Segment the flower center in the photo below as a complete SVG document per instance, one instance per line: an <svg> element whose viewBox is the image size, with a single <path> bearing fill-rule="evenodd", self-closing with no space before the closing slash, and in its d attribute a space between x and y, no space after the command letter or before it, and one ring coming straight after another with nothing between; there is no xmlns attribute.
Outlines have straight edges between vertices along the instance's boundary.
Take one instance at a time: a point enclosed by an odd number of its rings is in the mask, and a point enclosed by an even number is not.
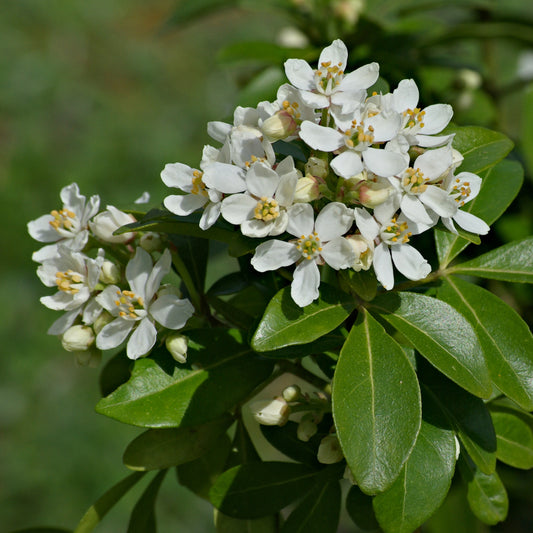
<svg viewBox="0 0 533 533"><path fill-rule="evenodd" d="M322 250L321 242L316 231L312 234L307 236L303 235L298 240L296 244L297 248L305 259L310 260L314 258L319 255Z"/></svg>
<svg viewBox="0 0 533 533"><path fill-rule="evenodd" d="M119 316L123 318L138 319L139 315L138 310L144 309L144 302L142 297L138 296L133 292L128 290L117 290L116 293L118 298L115 303L119 309Z"/></svg>
<svg viewBox="0 0 533 533"><path fill-rule="evenodd" d="M254 155L252 155L250 160L244 163L247 168L250 168L251 165L257 162L263 162L263 163L267 162L265 157L258 157Z"/></svg>
<svg viewBox="0 0 533 533"><path fill-rule="evenodd" d="M277 201L272 198L262 197L256 206L254 212L254 218L260 220L267 222L277 218L279 215L279 206Z"/></svg>
<svg viewBox="0 0 533 533"><path fill-rule="evenodd" d="M419 194L425 192L427 188L427 184L429 181L429 179L424 177L424 175L419 168L413 169L414 168L409 168L405 171L405 175L402 181L402 184L405 190L413 194Z"/></svg>
<svg viewBox="0 0 533 533"><path fill-rule="evenodd" d="M83 286L84 276L70 269L64 272L58 271L56 274L56 283L59 290L67 293L73 295L77 294L80 290L79 287Z"/></svg>
<svg viewBox="0 0 533 533"><path fill-rule="evenodd" d="M470 186L470 182L462 181L458 178L456 178L455 183L452 188L451 195L456 195L454 199L460 206L464 206L465 203L468 199L472 192Z"/></svg>
<svg viewBox="0 0 533 533"><path fill-rule="evenodd" d="M349 148L354 148L362 143L366 143L365 146L372 144L374 137L374 130L373 126L369 126L367 130L365 130L364 122L361 121L359 125L357 125L357 121L355 119L352 123L352 127L344 132L346 136L345 143Z"/></svg>
<svg viewBox="0 0 533 533"><path fill-rule="evenodd" d="M76 219L76 214L68 209L63 209L59 210L53 210L50 214L55 218L48 223L57 231L61 233L61 230L65 230L70 231L73 229Z"/></svg>
<svg viewBox="0 0 533 533"><path fill-rule="evenodd" d="M209 193L205 189L206 187L202 180L203 173L197 170L193 170L192 186L191 193L197 195L201 195L207 197Z"/></svg>
<svg viewBox="0 0 533 533"><path fill-rule="evenodd" d="M406 127L413 128L416 124L422 129L425 125L423 121L425 115L425 111L418 108L408 109L403 112L403 117L404 116L407 122Z"/></svg>
<svg viewBox="0 0 533 533"><path fill-rule="evenodd" d="M409 242L412 232L408 232L408 226L407 222L398 223L396 217L392 217L390 224L386 227L384 231L382 229L381 236L383 241L390 245L395 244L400 244Z"/></svg>
<svg viewBox="0 0 533 533"><path fill-rule="evenodd" d="M325 93L331 92L342 80L344 72L342 69L342 63L340 62L336 65L332 65L330 61L320 63L320 68L315 72L317 87L321 89Z"/></svg>
<svg viewBox="0 0 533 533"><path fill-rule="evenodd" d="M292 103L287 100L284 100L282 104L283 108L284 108L285 112L295 119L300 119L301 115L298 109L300 107L299 106L298 102L292 102Z"/></svg>

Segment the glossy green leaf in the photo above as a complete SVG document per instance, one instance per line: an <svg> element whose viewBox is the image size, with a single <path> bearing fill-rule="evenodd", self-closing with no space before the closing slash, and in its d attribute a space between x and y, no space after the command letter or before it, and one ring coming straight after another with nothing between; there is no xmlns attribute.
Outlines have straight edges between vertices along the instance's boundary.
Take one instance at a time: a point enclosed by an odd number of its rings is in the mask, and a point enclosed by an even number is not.
<svg viewBox="0 0 533 533"><path fill-rule="evenodd" d="M215 516L215 525L217 533L278 533L278 519L276 515L263 517L256 519L239 519L228 516L215 509L214 518Z"/></svg>
<svg viewBox="0 0 533 533"><path fill-rule="evenodd" d="M487 399L492 391L489 375L480 344L473 328L466 318L448 304L440 300L415 293L401 292L384 294L372 301L372 308L380 312L382 317L404 335L427 360L444 374L471 393Z"/></svg>
<svg viewBox="0 0 533 533"><path fill-rule="evenodd" d="M513 282L533 283L533 237L529 237L522 240L512 242L498 248L471 260L452 267L449 272Z"/></svg>
<svg viewBox="0 0 533 533"><path fill-rule="evenodd" d="M373 504L377 520L386 533L411 533L431 516L442 503L449 489L452 477L454 472L456 448L454 435L450 430L436 426L423 421L416 443L399 476L388 490L374 497Z"/></svg>
<svg viewBox="0 0 533 533"><path fill-rule="evenodd" d="M523 168L517 161L503 160L480 175L483 179L481 188L478 196L466 204L462 210L469 212L479 217L491 226L504 212L519 192L523 182ZM458 235L436 229L435 236L439 261L441 268L446 267L470 242Z"/></svg>
<svg viewBox="0 0 533 533"><path fill-rule="evenodd" d="M531 424L524 420L520 413L511 409L495 408L491 409L491 415L496 434L497 444L496 454L498 459L504 463L514 467L527 470L533 468L533 428Z"/></svg>
<svg viewBox="0 0 533 533"><path fill-rule="evenodd" d="M361 530L372 533L382 531L376 519L372 502L374 498L364 493L354 484L350 489L346 497L345 507L350 517L356 526Z"/></svg>
<svg viewBox="0 0 533 533"><path fill-rule="evenodd" d="M213 420L244 399L252 390L269 376L273 366L272 362L255 358L252 350L243 343L242 335L237 330L208 329L186 331L189 338L188 361L196 363L196 367L180 365L172 360L164 348L150 357L136 360L130 380L97 404L97 412L126 423L143 427L164 428L194 426Z"/></svg>
<svg viewBox="0 0 533 533"><path fill-rule="evenodd" d="M164 469L195 460L216 444L233 421L231 415L226 415L218 419L198 426L172 429L151 429L140 435L129 444L123 456L123 462L130 469L143 471Z"/></svg>
<svg viewBox="0 0 533 533"><path fill-rule="evenodd" d="M365 301L371 301L376 296L377 290L377 280L373 271L361 271L357 272L351 269L346 269L339 272L341 283L344 283L348 289L348 291L352 291Z"/></svg>
<svg viewBox="0 0 533 533"><path fill-rule="evenodd" d="M133 509L129 521L127 533L156 533L155 505L161 484L163 481L167 471L163 470L155 476L143 493Z"/></svg>
<svg viewBox="0 0 533 533"><path fill-rule="evenodd" d="M413 447L421 424L421 412L420 393L415 372L399 345L387 334L382 326L365 311L361 311L354 324L340 354L334 379L332 392L333 412L338 437L347 462L360 489L371 494L385 490L394 482Z"/></svg>
<svg viewBox="0 0 533 533"><path fill-rule="evenodd" d="M336 533L340 517L341 495L340 485L338 480L331 480L333 481L317 483L313 488L290 514L281 529L281 533Z"/></svg>
<svg viewBox="0 0 533 533"><path fill-rule="evenodd" d="M110 489L89 508L76 527L73 533L88 533L94 530L94 529L111 508L144 476L145 472L135 472L125 478L119 482Z"/></svg>
<svg viewBox="0 0 533 533"><path fill-rule="evenodd" d="M223 513L236 518L253 519L276 513L309 490L318 475L316 470L305 465L293 463L273 462L258 462L235 466L219 476L210 491L210 502Z"/></svg>
<svg viewBox="0 0 533 533"><path fill-rule="evenodd" d="M461 474L467 484L467 498L471 509L478 519L489 525L493 525L504 520L507 515L509 502L506 490L497 473L486 474L480 470L471 462L469 457L462 453L458 463Z"/></svg>
<svg viewBox="0 0 533 533"><path fill-rule="evenodd" d="M131 371L133 367L133 361L127 357L125 351L121 351L116 355L109 359L101 370L99 378L99 385L102 396L106 396L110 394L121 385L127 382L131 375Z"/></svg>
<svg viewBox="0 0 533 533"><path fill-rule="evenodd" d="M269 303L252 339L252 347L259 352L275 350L293 345L310 343L336 328L340 324L350 315L355 308L355 303L353 297L330 286L322 284L320 288L320 297L308 306L302 308L295 304L290 295L290 286L280 290Z"/></svg>
<svg viewBox="0 0 533 533"><path fill-rule="evenodd" d="M427 364L419 366L419 374L421 378L421 387L425 405L428 396L437 407L438 406L450 424L454 429L461 442L476 464L483 472L490 474L495 470L496 462L496 437L490 414L485 403L480 399L472 395L445 378Z"/></svg>
<svg viewBox="0 0 533 533"><path fill-rule="evenodd" d="M196 459L192 461L182 464L177 467L177 474L179 483L204 499L208 499L208 493L214 481L218 475L224 471L231 449L231 439L225 434L217 438L216 445L212 447L205 453Z"/></svg>
<svg viewBox="0 0 533 533"><path fill-rule="evenodd" d="M483 354L487 363L492 381L498 389L526 410L533 410L533 344L533 337L527 325L514 310L497 297L485 289L454 277L448 277L438 291L438 297L452 305L468 319L474 326L483 350Z"/></svg>

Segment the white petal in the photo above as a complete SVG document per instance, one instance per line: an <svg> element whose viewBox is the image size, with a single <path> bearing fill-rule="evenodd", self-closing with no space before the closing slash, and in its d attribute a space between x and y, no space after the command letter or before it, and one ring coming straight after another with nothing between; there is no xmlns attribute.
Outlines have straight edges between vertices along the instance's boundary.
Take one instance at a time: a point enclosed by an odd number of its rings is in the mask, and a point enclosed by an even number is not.
<svg viewBox="0 0 533 533"><path fill-rule="evenodd" d="M170 164L166 164L161 174L161 178L165 185L169 187L176 187L186 192L190 192L192 188L193 173L193 169L187 165L180 163L174 163Z"/></svg>
<svg viewBox="0 0 533 533"><path fill-rule="evenodd" d="M273 270L291 265L299 259L301 255L294 244L278 240L270 240L261 244L257 247L254 255L251 260L251 264L257 271L262 272Z"/></svg>
<svg viewBox="0 0 533 533"><path fill-rule="evenodd" d="M323 49L320 55L318 63L318 67L321 68L323 63L330 63L335 66L339 66L340 70L344 70L346 66L348 55L348 51L346 46L342 40L336 39L327 47Z"/></svg>
<svg viewBox="0 0 533 533"><path fill-rule="evenodd" d="M158 289L164 276L170 272L172 258L169 250L165 249L163 253L152 269L146 283L144 297L146 301L144 305L148 305L151 300Z"/></svg>
<svg viewBox="0 0 533 533"><path fill-rule="evenodd" d="M424 118L424 126L421 131L422 131L424 135L432 135L441 132L449 123L453 115L453 110L451 106L447 104L435 104L429 106L424 109L425 113Z"/></svg>
<svg viewBox="0 0 533 533"><path fill-rule="evenodd" d="M96 338L96 347L102 350L106 350L114 348L120 345L127 337L134 325L136 321L131 321L120 318L117 318L105 326L98 334Z"/></svg>
<svg viewBox="0 0 533 533"><path fill-rule="evenodd" d="M145 317L140 321L130 337L127 346L127 356L131 359L137 359L148 353L152 348L156 342L157 334L156 328L149 318Z"/></svg>
<svg viewBox="0 0 533 533"><path fill-rule="evenodd" d="M57 231L49 223L55 219L51 214L46 214L28 223L27 226L28 232L32 238L40 242L54 242L60 239L61 237Z"/></svg>
<svg viewBox="0 0 533 533"><path fill-rule="evenodd" d="M419 92L416 83L411 79L404 79L399 83L397 88L393 92L393 104L394 110L400 113L409 109L415 109L417 105L419 97Z"/></svg>
<svg viewBox="0 0 533 533"><path fill-rule="evenodd" d="M204 183L209 187L216 189L221 192L228 194L242 192L246 190L245 173L241 168L229 164L216 162L207 167L204 173L203 178Z"/></svg>
<svg viewBox="0 0 533 533"><path fill-rule="evenodd" d="M84 209L86 201L86 197L80 194L79 188L76 183L72 183L62 189L60 193L60 197L64 205L74 211L78 217L80 217Z"/></svg>
<svg viewBox="0 0 533 533"><path fill-rule="evenodd" d="M318 125L310 121L304 121L301 126L300 131L300 138L312 148L328 152L330 152L339 148L344 145L344 136L339 132L331 128Z"/></svg>
<svg viewBox="0 0 533 533"><path fill-rule="evenodd" d="M168 294L157 297L154 303L150 306L149 311L150 315L160 324L169 329L179 329L184 327L189 318L194 314L194 307L188 299L179 299L176 295Z"/></svg>
<svg viewBox="0 0 533 533"><path fill-rule="evenodd" d="M289 220L287 230L289 233L299 238L303 235L308 236L313 232L314 226L314 214L312 206L306 203L297 203L288 210Z"/></svg>
<svg viewBox="0 0 533 533"><path fill-rule="evenodd" d="M319 294L320 275L318 267L314 260L304 260L295 269L291 286L291 296L295 303L301 307L304 307L308 305L318 298Z"/></svg>
<svg viewBox="0 0 533 533"><path fill-rule="evenodd" d="M424 193L420 194L419 199L441 217L451 217L457 212L457 206L455 201L450 197L448 193L439 187L435 186L429 186ZM420 222L427 223L427 222L421 220ZM410 219L413 218L408 215Z"/></svg>
<svg viewBox="0 0 533 533"><path fill-rule="evenodd" d="M232 125L223 122L217 121L212 121L207 123L207 131L208 135L219 142L224 143L226 137L231 133Z"/></svg>
<svg viewBox="0 0 533 533"><path fill-rule="evenodd" d="M376 276L385 289L390 290L394 287L394 277L391 257L388 246L381 242L374 250L374 256L373 265Z"/></svg>
<svg viewBox="0 0 533 533"><path fill-rule="evenodd" d="M466 211L458 210L453 218L457 224L465 230L474 233L481 235L487 234L490 228L483 220L476 216Z"/></svg>
<svg viewBox="0 0 533 533"><path fill-rule="evenodd" d="M117 299L117 291L120 292L120 289L115 285L108 285L102 292L95 297L95 299L101 306L112 314L116 316L117 314L117 307L115 303Z"/></svg>
<svg viewBox="0 0 533 533"><path fill-rule="evenodd" d="M362 172L364 167L359 154L351 150L347 150L339 155L332 159L330 165L336 174L347 179Z"/></svg>
<svg viewBox="0 0 533 533"><path fill-rule="evenodd" d="M455 178L460 180L462 184L466 182L468 183L468 188L470 189L470 193L465 201L468 202L474 199L478 194L482 184L482 179L477 175L470 172L462 172L455 177Z"/></svg>
<svg viewBox="0 0 533 533"><path fill-rule="evenodd" d="M279 175L276 172L266 165L262 163L254 163L246 175L246 181L248 190L251 194L260 198L264 196L269 197L273 196L278 186L280 179Z"/></svg>
<svg viewBox="0 0 533 533"><path fill-rule="evenodd" d="M285 73L291 84L299 89L310 90L314 89L314 71L308 63L301 59L290 59L285 62Z"/></svg>
<svg viewBox="0 0 533 533"><path fill-rule="evenodd" d="M246 194L236 194L229 196L222 201L221 208L221 213L225 220L236 225L242 224L246 220L252 219L254 216L254 211L258 203L257 200Z"/></svg>
<svg viewBox="0 0 533 533"><path fill-rule="evenodd" d="M416 144L421 147L427 148L431 148L443 146L449 143L453 138L455 134L446 135L440 136L436 136L416 134L415 138Z"/></svg>
<svg viewBox="0 0 533 533"><path fill-rule="evenodd" d="M375 143L389 141L397 134L401 126L401 116L395 112L382 112L365 121L365 127L372 127L374 130L373 135Z"/></svg>
<svg viewBox="0 0 533 533"><path fill-rule="evenodd" d="M216 203L208 203L206 206L199 223L199 227L203 230L205 230L212 226L217 220L219 216L221 207L221 203L220 202Z"/></svg>
<svg viewBox="0 0 533 533"><path fill-rule="evenodd" d="M329 266L336 270L348 268L352 267L355 263L356 257L355 251L347 239L343 237L338 237L324 244L321 255Z"/></svg>
<svg viewBox="0 0 533 533"><path fill-rule="evenodd" d="M242 234L249 237L256 238L262 238L266 237L271 234L270 231L272 224L266 223L261 220L253 219L251 220L245 220L240 226ZM284 231L282 231L276 234L279 235Z"/></svg>
<svg viewBox="0 0 533 533"><path fill-rule="evenodd" d="M326 242L343 235L347 232L354 222L353 210L349 209L343 204L339 202L331 202L321 210L316 219L315 228L321 241Z"/></svg>
<svg viewBox="0 0 533 533"><path fill-rule="evenodd" d="M392 259L396 268L407 278L411 280L419 280L425 278L431 271L431 267L425 258L415 248L408 244L401 244L399 245L391 246L391 251Z"/></svg>
<svg viewBox="0 0 533 533"><path fill-rule="evenodd" d="M406 217L418 223L428 224L432 224L432 221L420 199L413 195L406 194L402 197L400 205L402 211Z"/></svg>
<svg viewBox="0 0 533 533"><path fill-rule="evenodd" d="M355 208L354 213L356 224L358 228L361 233L367 240L372 241L378 236L379 232L379 225L372 215L364 208Z"/></svg>
<svg viewBox="0 0 533 533"><path fill-rule="evenodd" d="M369 170L380 176L386 177L396 175L402 172L407 168L407 164L402 154L388 150L369 148L362 153L362 156L364 161Z"/></svg>
<svg viewBox="0 0 533 533"><path fill-rule="evenodd" d="M101 313L103 309L99 303L93 298L88 301L83 310L82 319L84 323L88 325L93 324L96 319Z"/></svg>
<svg viewBox="0 0 533 533"><path fill-rule="evenodd" d="M305 91L301 90L301 96L302 102L307 106L313 109L322 109L328 107L330 103L328 97L322 94L309 91Z"/></svg>
<svg viewBox="0 0 533 533"><path fill-rule="evenodd" d="M153 266L150 254L140 247L137 247L135 255L128 263L126 267L126 277L133 292L139 296L146 300L145 295L145 290L147 281Z"/></svg>
<svg viewBox="0 0 533 533"><path fill-rule="evenodd" d="M185 216L190 214L205 205L209 199L204 196L195 194L188 194L184 195L169 195L164 200L164 206L171 212L180 216Z"/></svg>
<svg viewBox="0 0 533 533"><path fill-rule="evenodd" d="M350 73L345 75L339 87L340 91L356 92L362 89L367 89L375 83L379 76L379 64L374 62L363 66Z"/></svg>
<svg viewBox="0 0 533 533"><path fill-rule="evenodd" d="M432 181L438 178L448 171L452 164L452 151L450 147L446 146L446 147L439 148L432 150L428 150L418 157L414 163L412 168L419 168L424 175L424 177Z"/></svg>
<svg viewBox="0 0 533 533"><path fill-rule="evenodd" d="M79 314L82 308L78 308L71 311L66 312L58 319L51 325L47 332L50 335L60 335L66 332L73 324L76 318Z"/></svg>

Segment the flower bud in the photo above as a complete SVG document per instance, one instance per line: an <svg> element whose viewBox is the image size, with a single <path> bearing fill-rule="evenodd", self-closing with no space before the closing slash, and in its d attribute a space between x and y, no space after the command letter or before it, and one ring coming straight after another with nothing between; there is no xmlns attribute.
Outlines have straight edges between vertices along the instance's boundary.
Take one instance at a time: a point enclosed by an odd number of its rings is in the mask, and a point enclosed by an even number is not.
<svg viewBox="0 0 533 533"><path fill-rule="evenodd" d="M391 195L394 189L392 185L388 185L382 182L367 181L359 187L358 191L359 193L359 200L362 205L368 208L373 208L385 202Z"/></svg>
<svg viewBox="0 0 533 533"><path fill-rule="evenodd" d="M121 274L118 268L113 262L106 260L102 265L99 278L100 281L105 284L114 284L118 283L121 279Z"/></svg>
<svg viewBox="0 0 533 533"><path fill-rule="evenodd" d="M163 245L163 240L159 233L153 232L147 232L142 235L140 239L139 244L143 249L150 253L154 251L162 250L161 249Z"/></svg>
<svg viewBox="0 0 533 533"><path fill-rule="evenodd" d="M114 320L114 318L109 312L104 310L96 319L93 324L92 326L94 331L96 335L108 324Z"/></svg>
<svg viewBox="0 0 533 533"><path fill-rule="evenodd" d="M119 235L113 235L114 231L125 225L135 221L134 217L121 211L113 206L109 205L106 210L96 215L89 224L92 233L98 238L104 241L112 243L125 243L130 241L134 238L135 234L134 232L129 232Z"/></svg>
<svg viewBox="0 0 533 533"><path fill-rule="evenodd" d="M341 461L344 457L337 436L334 434L330 434L323 438L320 443L318 451L317 456L318 461L323 464L332 464Z"/></svg>
<svg viewBox="0 0 533 533"><path fill-rule="evenodd" d="M297 180L296 188L293 201L296 203L308 203L319 198L320 196L319 185L317 179L310 175L305 176Z"/></svg>
<svg viewBox="0 0 533 533"><path fill-rule="evenodd" d="M257 400L250 405L255 420L261 424L266 425L276 425L283 426L288 420L290 413L290 408L287 403L283 398L276 398L272 400Z"/></svg>
<svg viewBox="0 0 533 533"><path fill-rule="evenodd" d="M73 325L63 335L61 339L62 346L66 351L73 352L86 351L95 342L95 336L93 330L90 326L78 325Z"/></svg>
<svg viewBox="0 0 533 533"><path fill-rule="evenodd" d="M301 397L301 390L299 386L297 385L292 385L288 387L287 387L283 390L282 395L285 401L290 402L294 402L300 399Z"/></svg>
<svg viewBox="0 0 533 533"><path fill-rule="evenodd" d="M365 5L364 0L337 0L333 6L333 10L335 15L344 22L351 26L355 25L358 20L360 15L364 9Z"/></svg>
<svg viewBox="0 0 533 533"><path fill-rule="evenodd" d="M188 340L186 336L179 334L172 334L167 337L165 342L167 349L175 360L180 363L185 363L187 358Z"/></svg>
<svg viewBox="0 0 533 533"><path fill-rule="evenodd" d="M354 251L356 256L356 259L352 267L357 273L361 270L368 270L372 264L373 259L374 243L366 239L361 235L348 235L346 238Z"/></svg>
<svg viewBox="0 0 533 533"><path fill-rule="evenodd" d="M287 110L283 109L278 111L273 115L264 121L261 127L262 131L269 141L274 142L274 141L284 139L295 134L298 126L296 121L292 115Z"/></svg>
<svg viewBox="0 0 533 533"><path fill-rule="evenodd" d="M83 352L76 352L76 364L80 366L87 367L95 368L99 366L102 358L102 354L100 350L99 350L93 348Z"/></svg>
<svg viewBox="0 0 533 533"><path fill-rule="evenodd" d="M302 418L298 425L297 430L297 438L304 442L310 441L308 440L317 433L318 428L313 415L308 413Z"/></svg>
<svg viewBox="0 0 533 533"><path fill-rule="evenodd" d="M480 88L482 84L482 78L480 74L476 71L471 69L460 69L457 74L457 78L461 85L466 89L472 91Z"/></svg>
<svg viewBox="0 0 533 533"><path fill-rule="evenodd" d="M305 174L319 178L324 179L327 177L329 171L328 168L328 163L324 160L313 156L308 159L305 165Z"/></svg>

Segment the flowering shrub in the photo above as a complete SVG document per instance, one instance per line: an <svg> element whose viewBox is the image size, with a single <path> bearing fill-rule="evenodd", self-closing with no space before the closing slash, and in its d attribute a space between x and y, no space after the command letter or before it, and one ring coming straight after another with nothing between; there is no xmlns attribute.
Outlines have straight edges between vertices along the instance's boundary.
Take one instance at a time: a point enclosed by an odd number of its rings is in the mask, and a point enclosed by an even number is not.
<svg viewBox="0 0 533 533"><path fill-rule="evenodd" d="M112 206L99 213L99 197L85 198L74 183L61 190L62 208L28 223L29 232L38 242L51 243L34 253L40 279L58 292L40 299L47 307L64 312L49 328L81 362L97 364L103 351L113 350L102 370L102 394L97 411L125 423L147 428L126 450L123 463L134 471L160 470L138 503L149 514L166 469L177 466L179 482L215 505L218 531L238 531L250 524L264 531L337 531L341 501L340 482L352 484L344 504L355 523L362 526L374 517L385 532L412 532L443 504L458 464L474 514L490 525L506 518L506 491L496 471L496 460L524 470L533 467L533 430L526 411L533 410L533 340L527 325L506 303L472 281L472 277L531 283L531 237L461 262L454 261L470 243L477 243L514 198L521 185L520 165L503 159L513 146L504 135L477 127L461 128L451 124L452 107L443 103L420 108L416 82L403 79L392 92L379 91L379 66L375 62L346 73L348 50L342 41L336 40L321 52L316 68L297 58L284 63L288 82L280 87L275 101L235 110L232 124L211 121L207 130L219 147L205 146L197 170L179 162L165 165L160 178L171 189L161 208L126 213ZM206 288L210 241L224 242L239 271L223 274ZM135 473L102 497L108 507L141 477ZM90 531L98 519L91 509L75 531ZM424 257L428 244L421 235L432 230L437 256ZM278 514L295 501L290 513Z"/></svg>

